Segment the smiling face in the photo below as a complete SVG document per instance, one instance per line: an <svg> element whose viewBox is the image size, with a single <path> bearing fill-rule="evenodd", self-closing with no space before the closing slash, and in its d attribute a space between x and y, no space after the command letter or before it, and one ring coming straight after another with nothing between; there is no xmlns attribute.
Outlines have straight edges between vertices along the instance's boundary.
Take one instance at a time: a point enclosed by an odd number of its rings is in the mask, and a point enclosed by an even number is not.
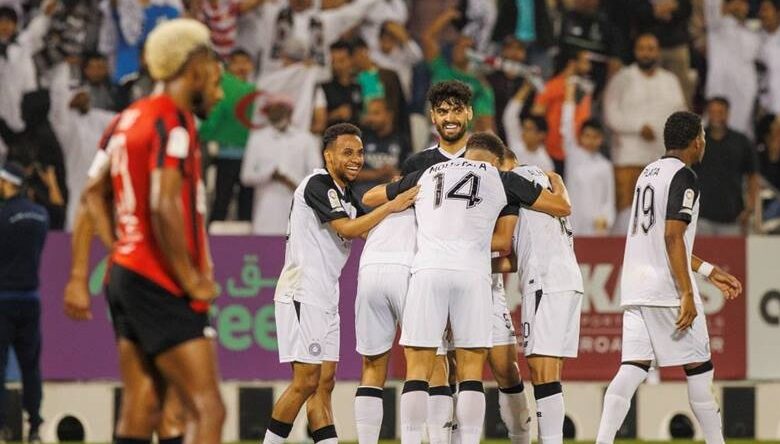
<svg viewBox="0 0 780 444"><path fill-rule="evenodd" d="M340 181L346 183L350 183L355 180L363 167L364 159L364 153L363 144L361 138L356 135L348 134L341 134L329 146L325 151L325 159L331 173Z"/></svg>
<svg viewBox="0 0 780 444"><path fill-rule="evenodd" d="M431 111L431 119L440 137L447 142L455 142L463 138L467 130L468 125L473 116L472 107L459 103L453 103L453 101L444 101L433 107Z"/></svg>

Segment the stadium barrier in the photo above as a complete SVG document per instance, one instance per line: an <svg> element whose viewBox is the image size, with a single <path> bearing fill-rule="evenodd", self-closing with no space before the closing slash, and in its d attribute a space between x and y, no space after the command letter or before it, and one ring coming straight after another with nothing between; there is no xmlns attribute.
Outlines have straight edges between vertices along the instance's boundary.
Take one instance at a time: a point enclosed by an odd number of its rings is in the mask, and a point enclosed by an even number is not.
<svg viewBox="0 0 780 444"><path fill-rule="evenodd" d="M714 286L699 279L710 335L718 386L748 388L747 392L723 391L725 423L736 423L728 433L763 439L780 439L780 413L773 408L780 393L780 384L767 382L780 379L780 277L776 272L780 259L780 239L766 237L697 239L695 252L710 261L723 266L745 283L745 296L735 301L725 301ZM218 332L220 368L224 380L223 391L230 406L226 434L228 441L262 435L273 397L279 395L290 375L288 366L278 364L273 309L273 290L284 259L284 238L221 236L210 239L221 294L210 316ZM43 335L43 376L47 380L44 404L47 420L44 439L56 437L55 419L73 415L86 422L83 429L90 441L106 441L110 437L105 426L106 405L118 378L114 340L102 291L105 264L100 247L93 248L90 282L94 319L86 323L71 322L63 315L62 292L69 273L70 236L52 232L47 242L42 261ZM566 363L565 378L570 381L565 390L571 425L578 439L593 439L597 426L603 389L617 370L620 360L620 335L622 319L617 292L624 242L621 238L579 239L575 243L585 285L579 358ZM339 382L335 398L337 426L343 439L353 440L352 399L360 371L360 359L354 351L354 295L361 242L355 242L352 256L345 267L341 282L341 358L337 375ZM661 371L662 385L642 387L637 398L638 417L622 432L647 439L667 439L669 431L669 405L675 405L691 419L684 390L673 382L685 379L681 370ZM506 287L516 326L520 326L518 282L512 275ZM486 426L486 436L501 433L497 412L492 410ZM390 377L401 377L404 361L396 349ZM306 429L298 422L293 432L295 439L306 437ZM747 419L732 419L747 406L751 407ZM398 425L389 424L382 435L391 438ZM397 396L391 400L398 408ZM94 385L108 389L90 389Z"/></svg>

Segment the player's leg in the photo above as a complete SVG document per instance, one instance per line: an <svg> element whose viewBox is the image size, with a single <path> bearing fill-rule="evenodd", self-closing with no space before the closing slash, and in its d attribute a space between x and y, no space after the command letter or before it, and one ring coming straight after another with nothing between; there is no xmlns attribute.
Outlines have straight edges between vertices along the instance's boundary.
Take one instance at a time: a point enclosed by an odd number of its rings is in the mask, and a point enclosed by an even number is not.
<svg viewBox="0 0 780 444"><path fill-rule="evenodd" d="M315 393L319 384L321 369L321 364L310 364L298 362L291 363L293 376L291 382L276 402L274 406L268 428L263 443L268 444L281 444L289 435L294 421L305 402Z"/></svg>
<svg viewBox="0 0 780 444"><path fill-rule="evenodd" d="M714 373L714 368L711 360L703 362L688 364L684 366L687 381L689 402L692 409L702 429L706 444L714 444L723 443L724 439L722 429L722 419L719 405L712 389L712 384Z"/></svg>
<svg viewBox="0 0 780 444"><path fill-rule="evenodd" d="M383 415L383 389L387 375L390 352L403 311L410 273L408 267L401 266L372 264L361 267L358 277L358 286L355 307L355 315L357 346L358 353L362 355L361 383L356 392L354 410L359 443L363 444L376 443L379 438Z"/></svg>
<svg viewBox="0 0 780 444"><path fill-rule="evenodd" d="M363 362L360 387L358 387L355 398L355 418L359 444L378 443L383 416L383 389L387 375L390 351L375 356L362 356Z"/></svg>
<svg viewBox="0 0 780 444"><path fill-rule="evenodd" d="M225 408L219 390L219 381L215 343L211 339L200 337L182 343L161 353L155 357L155 364L167 382L175 387L187 411L188 419L194 429L194 441L198 443L220 443L222 428L225 416Z"/></svg>
<svg viewBox="0 0 780 444"><path fill-rule="evenodd" d="M185 433L186 418L184 408L176 391L170 384L166 389L163 396L161 418L156 430L159 444L182 444Z"/></svg>
<svg viewBox="0 0 780 444"><path fill-rule="evenodd" d="M42 395L42 383L40 367L41 340L40 323L40 301L36 299L29 301L17 301L17 308L19 316L13 344L22 377L22 405L28 416L29 426L29 436L28 441L39 441L39 427L43 421L40 415L40 411Z"/></svg>
<svg viewBox="0 0 780 444"><path fill-rule="evenodd" d="M324 444L335 444L337 440L336 430L334 425L331 401L332 392L335 386L335 377L337 362L329 361L323 361L321 367L320 376L317 388L307 402L307 412L308 424L311 431L314 442Z"/></svg>
<svg viewBox="0 0 780 444"><path fill-rule="evenodd" d="M655 357L649 333L639 307L629 307L624 310L622 333L622 356L620 368L608 387L604 397L602 413L596 443L601 444L607 444L612 443L630 408L631 400L638 387L647 377L651 362Z"/></svg>
<svg viewBox="0 0 780 444"><path fill-rule="evenodd" d="M115 442L119 444L129 443L151 442L153 433L160 420L160 397L158 392L159 386L155 376L156 371L149 362L139 345L123 337L119 337L117 341L120 375L123 388L120 409L120 413L115 432Z"/></svg>
<svg viewBox="0 0 780 444"><path fill-rule="evenodd" d="M530 429L531 417L523 382L519 373L517 358L517 347L516 344L496 345L488 351L488 362L499 388L498 398L500 415L507 428L509 438L512 444L528 444L530 440Z"/></svg>
<svg viewBox="0 0 780 444"><path fill-rule="evenodd" d="M454 404L453 393L450 386L450 373L449 362L447 354L437 354L435 359L432 373L429 382L429 395L427 405L427 416L426 423L430 444L445 444L449 442L453 427L453 422Z"/></svg>
<svg viewBox="0 0 780 444"><path fill-rule="evenodd" d="M428 390L436 356L436 349L440 346L447 322L447 311L450 282L442 277L440 270L422 270L412 275L409 286L409 290L403 312L402 333L400 343L405 347L406 367L405 382L401 398L401 420L402 442L412 444L421 443L423 426L427 418Z"/></svg>
<svg viewBox="0 0 780 444"><path fill-rule="evenodd" d="M487 356L487 348L456 348L458 391L458 401L455 414L457 418L459 441L465 444L478 443L481 438L485 412L485 398L482 380L482 372Z"/></svg>

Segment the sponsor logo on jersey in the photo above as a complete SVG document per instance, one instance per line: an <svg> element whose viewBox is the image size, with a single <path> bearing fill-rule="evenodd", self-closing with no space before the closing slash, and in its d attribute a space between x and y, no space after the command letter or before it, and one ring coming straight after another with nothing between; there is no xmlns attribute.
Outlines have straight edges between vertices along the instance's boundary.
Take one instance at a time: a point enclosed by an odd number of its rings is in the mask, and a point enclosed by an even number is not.
<svg viewBox="0 0 780 444"><path fill-rule="evenodd" d="M684 195L682 205L683 207L691 209L693 208L695 198L695 194L694 190L689 188L684 193Z"/></svg>
<svg viewBox="0 0 780 444"><path fill-rule="evenodd" d="M330 189L327 194L328 194L329 202L333 210L340 210L342 205L337 192L335 189Z"/></svg>

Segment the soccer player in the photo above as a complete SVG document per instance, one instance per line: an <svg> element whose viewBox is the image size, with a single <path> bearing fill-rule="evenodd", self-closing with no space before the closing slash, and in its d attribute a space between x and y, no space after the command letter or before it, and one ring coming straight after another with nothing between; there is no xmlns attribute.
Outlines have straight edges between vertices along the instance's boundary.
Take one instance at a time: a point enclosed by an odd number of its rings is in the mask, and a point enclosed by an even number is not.
<svg viewBox="0 0 780 444"><path fill-rule="evenodd" d="M636 184L625 250L620 287L621 301L624 310L621 367L605 393L602 415L596 443L612 443L630 407L630 401L638 386L645 380L651 361L655 360L660 367L682 366L687 376L688 394L691 407L701 427L707 444L723 443L720 410L712 390L713 373L707 328L700 295L693 275L694 271L707 277L730 300L736 298L742 291L741 283L732 275L692 254L699 208L699 190L696 175L690 167L703 159L705 148L705 137L700 117L689 112L676 112L667 119L664 129L665 156L645 167Z"/></svg>
<svg viewBox="0 0 780 444"><path fill-rule="evenodd" d="M342 123L327 128L323 135L323 142L326 170L318 170L304 179L295 191L290 216L284 266L277 285L274 299L280 362L291 363L293 374L292 382L275 404L264 440L265 444L280 444L288 437L295 419L303 404L307 403L308 422L314 441L329 444L337 442L330 401L339 353L339 275L350 254L351 240L365 234L391 213L403 211L413 203L418 189L412 188L385 204L364 215L349 186L355 179L363 166L363 149L360 130L352 124Z"/></svg>
<svg viewBox="0 0 780 444"><path fill-rule="evenodd" d="M356 326L357 350L363 357L361 383L357 390L355 400L355 416L359 443L377 443L383 417L382 398L389 360L389 352L395 337L397 325L401 320L408 284L412 259L416 250L416 223L413 210L409 210L387 217L370 232L361 257L356 304ZM471 104L472 93L467 85L458 81L446 81L432 85L427 96L431 108L430 119L439 136L438 145L410 156L401 167L403 175L463 156L468 138L467 130L473 115ZM442 347L431 379L428 415L428 431L432 444L449 442L453 417L452 390L449 385L446 348Z"/></svg>
<svg viewBox="0 0 780 444"><path fill-rule="evenodd" d="M574 252L571 228L566 217L552 217L523 207L519 212L519 220L515 229L514 244L522 296L522 326L524 353L530 369L537 409L538 439L543 444L562 442L563 426L565 408L562 394L561 377L564 359L577 357L583 285L581 274ZM543 188L548 188L551 184L549 178L537 165L521 165L511 171Z"/></svg>
<svg viewBox="0 0 780 444"><path fill-rule="evenodd" d="M418 224L418 250L413 261L412 274L404 313L401 343L405 348L407 360L406 378L401 401L402 441L406 443L421 442L422 425L426 417L429 382L437 349L449 320L458 364L459 401L455 409L461 442L468 444L478 442L481 436L485 407L482 372L488 349L492 344L491 330L493 307L490 285L491 263L491 238L496 219L508 203L516 206L525 205L558 216L566 216L571 209L562 182L557 174L551 193L512 173L499 173L495 167L503 158L505 146L496 136L485 132L470 136L464 159L452 160L415 172L392 184L375 187L363 197L366 205L380 204L420 184L420 194L415 205L415 213Z"/></svg>
<svg viewBox="0 0 780 444"><path fill-rule="evenodd" d="M79 219L94 226L78 229L74 242L87 249L93 228L105 243L113 244L110 275L107 293L117 340L124 391L120 418L115 439L117 443L151 442L152 432L159 426L160 405L169 386L175 390L187 411L189 438L198 443L219 443L225 412L219 391L216 354L207 315L210 301L216 294L204 225L205 193L201 177L200 153L193 113L202 118L221 97L219 63L211 49L208 28L194 20L180 19L161 24L150 34L145 47L145 56L151 75L163 84L163 93L136 102L120 114L106 134L104 151L98 154L90 172L91 180L85 196L92 196L96 216ZM66 288L66 309L71 317L84 319L90 317L88 301L84 302L84 289L73 291L82 282L78 276ZM112 214L116 214L116 242L112 235ZM104 197L108 190L113 193L113 204Z"/></svg>

